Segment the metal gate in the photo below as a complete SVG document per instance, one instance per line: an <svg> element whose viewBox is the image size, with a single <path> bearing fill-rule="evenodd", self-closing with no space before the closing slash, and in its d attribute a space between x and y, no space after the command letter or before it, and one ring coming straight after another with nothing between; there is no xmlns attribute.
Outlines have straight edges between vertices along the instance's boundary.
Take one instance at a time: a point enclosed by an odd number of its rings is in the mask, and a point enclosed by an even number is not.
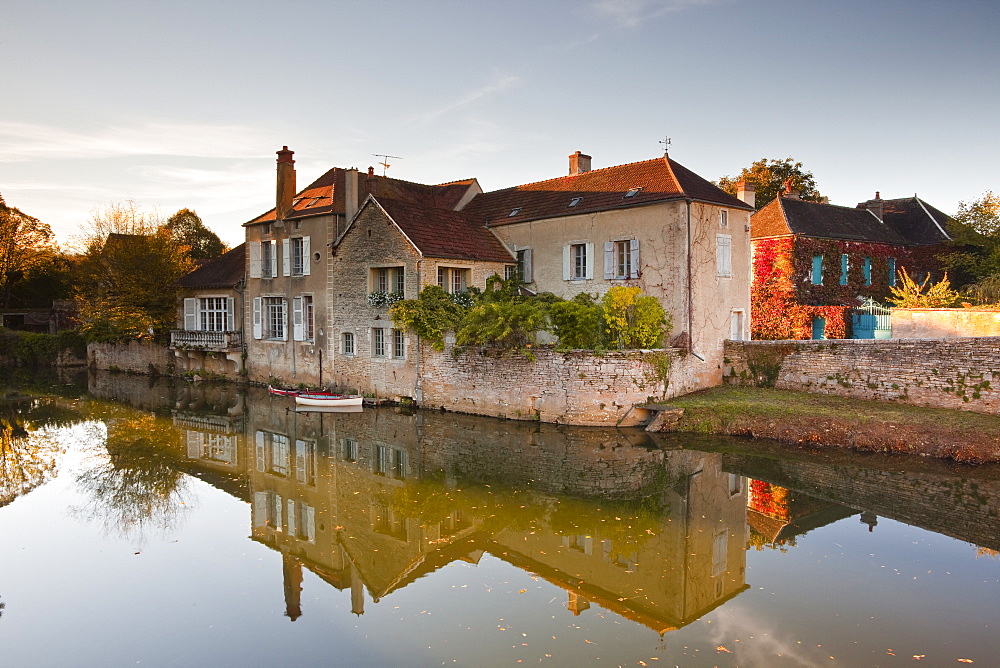
<svg viewBox="0 0 1000 668"><path fill-rule="evenodd" d="M861 305L852 310L852 339L891 339L891 328L890 309L869 298Z"/></svg>

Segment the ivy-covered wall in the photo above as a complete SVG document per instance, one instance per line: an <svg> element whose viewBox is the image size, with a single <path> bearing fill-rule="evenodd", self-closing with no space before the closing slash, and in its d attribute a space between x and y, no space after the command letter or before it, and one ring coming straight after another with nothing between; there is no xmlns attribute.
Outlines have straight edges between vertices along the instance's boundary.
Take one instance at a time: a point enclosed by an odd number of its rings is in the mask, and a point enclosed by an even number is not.
<svg viewBox="0 0 1000 668"><path fill-rule="evenodd" d="M751 329L753 339L812 339L812 322L815 317L825 318L827 339L837 339L850 337L848 310L860 303L859 297L869 297L883 303L890 294L890 277L904 268L912 276L920 278L928 271L935 280L941 277L941 266L936 256L942 251L938 246L906 247L875 243L801 237L778 237L753 240L753 280L751 288ZM817 256L822 257L821 277L814 281L814 263ZM847 254L847 273L842 272L842 258Z"/></svg>

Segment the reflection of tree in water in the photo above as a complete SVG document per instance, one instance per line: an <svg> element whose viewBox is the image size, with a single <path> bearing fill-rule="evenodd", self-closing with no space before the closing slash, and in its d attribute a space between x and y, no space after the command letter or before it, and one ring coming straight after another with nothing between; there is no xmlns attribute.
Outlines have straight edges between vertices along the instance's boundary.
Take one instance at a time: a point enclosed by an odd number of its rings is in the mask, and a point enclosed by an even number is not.
<svg viewBox="0 0 1000 668"><path fill-rule="evenodd" d="M63 451L54 437L43 427L60 426L61 422L54 417L58 414L64 420L71 420L72 410L60 408L51 402L37 399L24 398L4 401L0 405L0 506L7 505L17 498L29 492L55 476L59 456Z"/></svg>
<svg viewBox="0 0 1000 668"><path fill-rule="evenodd" d="M171 448L179 439L177 431L168 423L154 416L129 410L127 414L106 419L107 431L104 450L92 452L91 466L78 475L77 481L90 495L89 503L74 510L86 519L102 521L107 531L126 535L152 527L165 531L174 526L184 505L187 491L185 477L180 468L181 461L175 448Z"/></svg>

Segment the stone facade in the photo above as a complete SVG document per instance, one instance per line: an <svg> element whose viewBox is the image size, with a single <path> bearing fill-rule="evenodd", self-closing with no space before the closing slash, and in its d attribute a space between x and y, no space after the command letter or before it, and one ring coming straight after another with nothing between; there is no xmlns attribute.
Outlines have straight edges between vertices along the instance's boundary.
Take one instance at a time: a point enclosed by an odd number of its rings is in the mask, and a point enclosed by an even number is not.
<svg viewBox="0 0 1000 668"><path fill-rule="evenodd" d="M456 356L450 351L441 352L424 350L422 406L511 419L529 419L578 425L614 425L621 421L635 404L663 396L663 385L653 360L656 355L670 354L671 360L666 398L701 389L701 379L707 374L706 363L679 350L609 352L598 354L591 351L563 351L540 349L535 352L535 362L519 357L493 357L476 349Z"/></svg>
<svg viewBox="0 0 1000 668"><path fill-rule="evenodd" d="M172 351L160 344L142 341L131 341L124 343L88 343L87 363L90 367L103 370L115 369L127 372L146 374L169 374L174 367L174 357Z"/></svg>
<svg viewBox="0 0 1000 668"><path fill-rule="evenodd" d="M1000 414L1000 337L972 338L863 340L726 342L726 364L724 371L727 382L868 399L895 401L925 406Z"/></svg>
<svg viewBox="0 0 1000 668"><path fill-rule="evenodd" d="M892 338L926 338L959 337L1000 337L1000 311L996 310L989 311L973 308L947 309L894 308L891 313Z"/></svg>

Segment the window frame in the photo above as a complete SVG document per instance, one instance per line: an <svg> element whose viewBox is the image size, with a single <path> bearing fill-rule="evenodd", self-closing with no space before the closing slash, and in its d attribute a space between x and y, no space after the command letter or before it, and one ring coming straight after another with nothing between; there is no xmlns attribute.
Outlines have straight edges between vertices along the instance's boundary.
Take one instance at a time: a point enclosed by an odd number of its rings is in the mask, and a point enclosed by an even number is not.
<svg viewBox="0 0 1000 668"><path fill-rule="evenodd" d="M373 327L371 331L372 332L371 339L372 343L371 348L371 356L375 358L385 358L385 328L375 328Z"/></svg>
<svg viewBox="0 0 1000 668"><path fill-rule="evenodd" d="M341 354L352 357L356 356L356 338L354 332L345 332L347 331L341 333Z"/></svg>
<svg viewBox="0 0 1000 668"><path fill-rule="evenodd" d="M716 250L717 277L722 278L732 278L733 274L732 265L732 234L716 233L716 240L717 241Z"/></svg>

